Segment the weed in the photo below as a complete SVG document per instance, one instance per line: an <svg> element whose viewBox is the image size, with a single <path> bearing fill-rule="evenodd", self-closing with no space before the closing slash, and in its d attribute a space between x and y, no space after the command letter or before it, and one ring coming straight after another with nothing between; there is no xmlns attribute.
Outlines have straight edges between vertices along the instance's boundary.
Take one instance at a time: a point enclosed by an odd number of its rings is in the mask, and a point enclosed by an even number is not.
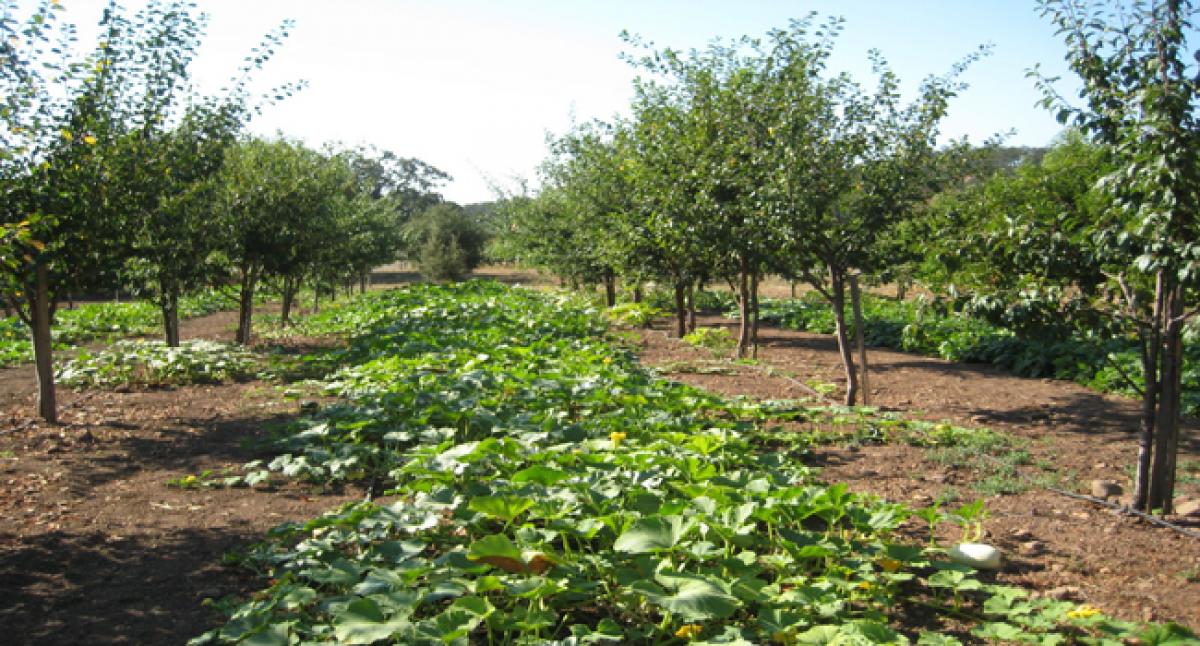
<svg viewBox="0 0 1200 646"><path fill-rule="evenodd" d="M732 337L728 329L721 327L702 328L702 327L684 336L683 340L692 346L709 350L714 357L727 354L736 346L736 342Z"/></svg>

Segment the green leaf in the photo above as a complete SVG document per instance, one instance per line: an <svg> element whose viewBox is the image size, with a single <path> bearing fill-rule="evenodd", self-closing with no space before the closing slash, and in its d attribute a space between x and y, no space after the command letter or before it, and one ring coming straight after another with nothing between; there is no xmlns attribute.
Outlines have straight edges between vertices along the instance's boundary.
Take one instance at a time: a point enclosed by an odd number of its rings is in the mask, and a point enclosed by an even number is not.
<svg viewBox="0 0 1200 646"><path fill-rule="evenodd" d="M693 521L687 520L680 516L654 516L639 519L615 540L613 547L615 551L637 554L673 549L697 524Z"/></svg>
<svg viewBox="0 0 1200 646"><path fill-rule="evenodd" d="M276 624L269 625L263 630L247 637L239 643L245 646L287 646L289 643L289 629L291 622L286 623Z"/></svg>
<svg viewBox="0 0 1200 646"><path fill-rule="evenodd" d="M629 588L646 597L648 601L678 615L687 621L702 621L729 617L737 611L740 602L714 582L703 578L690 577L661 577L665 584L665 589L652 582L644 580L636 582Z"/></svg>
<svg viewBox="0 0 1200 646"><path fill-rule="evenodd" d="M349 644L369 644L388 638L408 625L406 617L402 615L387 620L376 602L368 598L361 598L352 602L342 611L334 615L333 620L335 635L340 643Z"/></svg>
<svg viewBox="0 0 1200 646"><path fill-rule="evenodd" d="M547 486L551 486L561 481L572 477L569 473L540 465L536 465L517 472L512 477L512 482L517 483L533 482Z"/></svg>
<svg viewBox="0 0 1200 646"><path fill-rule="evenodd" d="M469 509L510 523L519 515L533 506L535 501L527 497L512 495L502 495L498 496L485 496L472 498L468 505Z"/></svg>

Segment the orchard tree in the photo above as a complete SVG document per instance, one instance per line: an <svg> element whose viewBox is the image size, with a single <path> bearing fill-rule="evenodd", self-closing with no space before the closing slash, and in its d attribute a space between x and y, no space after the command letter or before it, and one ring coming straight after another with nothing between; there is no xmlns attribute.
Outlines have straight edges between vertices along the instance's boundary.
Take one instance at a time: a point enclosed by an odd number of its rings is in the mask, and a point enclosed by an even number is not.
<svg viewBox="0 0 1200 646"><path fill-rule="evenodd" d="M3 139L0 154L0 222L6 222L5 230L22 232L7 239L1 291L31 331L38 384L38 415L52 423L57 417L53 369L51 327L59 294L111 285L119 257L120 214L110 209L112 177L106 166L104 144L123 126L115 116L123 87L114 83L115 68L105 54L105 42L81 62L68 59L74 42L72 28L57 21L58 3L44 2L35 7L24 23L18 22L16 5L8 2L0 11L0 96L0 135ZM113 29L119 18L111 5L101 24L102 33Z"/></svg>
<svg viewBox="0 0 1200 646"><path fill-rule="evenodd" d="M847 383L846 405L856 404L860 387L845 314L847 303L852 305L855 329L859 331L860 365L866 375L866 355L861 336L860 277L878 272L892 261L886 255L889 235L921 201L934 194L939 182L938 124L945 115L948 102L962 87L955 79L979 54L964 59L947 76L926 78L912 103L902 103L899 80L878 52L869 53L878 80L873 90L864 89L847 74L828 76L826 66L841 25L839 19L814 27L811 15L769 35L770 50L762 52L757 81L750 85L758 132L752 164L764 181L756 193L758 208L768 213L771 225L784 238L772 260L780 273L803 278L831 304L836 322L836 334Z"/></svg>
<svg viewBox="0 0 1200 646"><path fill-rule="evenodd" d="M312 266L310 260L337 238L336 215L346 200L354 196L354 177L347 164L337 158L331 159L298 143L285 140L270 141L251 139L233 148L227 153L220 177L220 207L224 215L221 221L226 256L235 268L239 284L239 313L236 341L245 345L251 342L252 315L255 295L262 279L271 276L292 280Z"/></svg>
<svg viewBox="0 0 1200 646"><path fill-rule="evenodd" d="M217 181L224 157L258 107L252 106L246 86L250 78L270 57L287 34L288 21L270 33L237 72L231 87L222 96L194 97L188 84L188 69L203 36L203 17L195 13L194 5L182 2L151 2L133 23L118 22L106 42L106 58L121 75L112 81L126 87L145 87L124 97L118 112L123 129L108 143L117 203L125 223L123 282L147 294L160 306L167 345L179 345L179 300L182 295L207 286L224 274L219 252L220 239L209 231L216 216ZM299 86L291 83L272 90L272 101L287 97ZM168 47L158 43L177 43Z"/></svg>
<svg viewBox="0 0 1200 646"><path fill-rule="evenodd" d="M1144 377L1142 417L1134 503L1138 509L1172 511L1180 428L1184 325L1195 316L1200 273L1200 125L1197 121L1198 83L1186 40L1196 11L1186 0L1155 0L1149 3L1087 2L1080 0L1042 0L1041 12L1055 23L1068 48L1067 62L1083 83L1080 95L1084 105L1074 105L1053 91L1052 79L1040 78L1046 106L1056 111L1060 121L1076 126L1096 142L1111 149L1113 169L1099 184L1112 200L1112 207L1094 229L1095 243L1103 258L1133 257L1134 263L1106 270L1109 291L1119 296L1115 314L1135 323L1140 341Z"/></svg>

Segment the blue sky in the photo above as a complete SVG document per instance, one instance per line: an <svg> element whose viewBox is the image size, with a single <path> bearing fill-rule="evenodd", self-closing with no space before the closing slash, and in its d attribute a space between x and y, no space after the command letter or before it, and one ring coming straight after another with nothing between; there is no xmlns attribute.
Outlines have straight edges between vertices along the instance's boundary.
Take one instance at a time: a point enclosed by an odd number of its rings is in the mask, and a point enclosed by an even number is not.
<svg viewBox="0 0 1200 646"><path fill-rule="evenodd" d="M964 76L972 87L953 103L943 128L945 135L981 141L994 133L1016 130L1009 142L1016 145L1046 145L1060 129L1050 114L1034 106L1039 96L1024 72L1040 62L1048 73L1065 76L1064 90L1074 87L1062 61L1065 49L1032 0L858 0L826 1L606 0L200 0L199 6L210 15L209 37L193 70L199 87L215 92L264 33L287 17L297 22L290 37L258 80L263 89L286 80L307 80L305 91L269 109L251 127L258 134L281 132L316 146L329 142L372 145L434 164L456 177L444 190L449 199L464 203L493 199L493 184L512 190L521 178L532 179L545 151L546 133L563 133L573 121L610 117L626 108L635 71L617 57L626 48L618 35L624 28L662 46L684 49L703 46L713 38L760 35L810 11L842 16L847 20L832 66L869 82L866 54L871 47L882 51L910 90L929 74L940 74L980 44L991 43L994 51ZM99 0L62 0L86 41L104 3Z"/></svg>

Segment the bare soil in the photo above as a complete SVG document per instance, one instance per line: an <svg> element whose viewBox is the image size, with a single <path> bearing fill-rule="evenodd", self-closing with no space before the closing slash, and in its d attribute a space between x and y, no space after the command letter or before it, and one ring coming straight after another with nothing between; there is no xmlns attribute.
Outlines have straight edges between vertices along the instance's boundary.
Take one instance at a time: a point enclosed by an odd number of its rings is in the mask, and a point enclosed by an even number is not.
<svg viewBox="0 0 1200 646"><path fill-rule="evenodd" d="M60 426L31 423L35 405L32 368L21 366L0 371L0 557L0 641L9 644L69 644L82 643L179 644L213 627L222 617L202 601L247 593L262 585L240 569L221 566L224 555L260 541L267 530L289 520L303 521L363 495L359 492L325 492L295 483L270 492L246 489L181 489L167 486L168 481L211 469L216 473L262 456L251 447L252 440L264 438L270 426L296 417L297 403L285 402L275 386L257 382L121 392L60 392ZM231 340L237 317L231 312L182 322L182 337Z"/></svg>
<svg viewBox="0 0 1200 646"><path fill-rule="evenodd" d="M1200 540L1099 506L1036 487L1018 495L996 495L987 498L986 541L1002 548L1007 560L997 579L1048 595L1094 605L1113 615L1131 620L1175 621L1193 628L1200 627ZM1057 479L1063 489L1088 494L1092 479L1113 479L1131 491L1130 470L1136 455L1137 401L1100 394L1070 382L1019 378L990 367L964 364L880 349L870 349L870 404L911 417L993 429L1021 438L1031 458L1021 475L1032 480ZM842 384L843 375L834 338L765 326L760 332L759 365L724 364L722 373L702 374L686 371L688 365L710 365L711 353L669 337L662 327L641 332L638 351L644 364L663 367L664 376L719 393L763 399L802 398L813 394L798 384ZM965 503L977 497L970 489L977 475L965 469L948 468L931 461L928 450L897 443L880 445L816 447L811 458L821 480L848 483L853 490L923 507L951 493ZM1180 464L1195 464L1200 455L1196 442L1197 421L1187 420ZM1200 497L1195 477L1185 477L1179 486L1178 501ZM736 322L717 317L702 317L700 326L725 326L736 336ZM1177 524L1196 527L1200 518L1171 517ZM938 533L943 541L954 541L957 528ZM845 394L839 387L827 397L838 403Z"/></svg>

